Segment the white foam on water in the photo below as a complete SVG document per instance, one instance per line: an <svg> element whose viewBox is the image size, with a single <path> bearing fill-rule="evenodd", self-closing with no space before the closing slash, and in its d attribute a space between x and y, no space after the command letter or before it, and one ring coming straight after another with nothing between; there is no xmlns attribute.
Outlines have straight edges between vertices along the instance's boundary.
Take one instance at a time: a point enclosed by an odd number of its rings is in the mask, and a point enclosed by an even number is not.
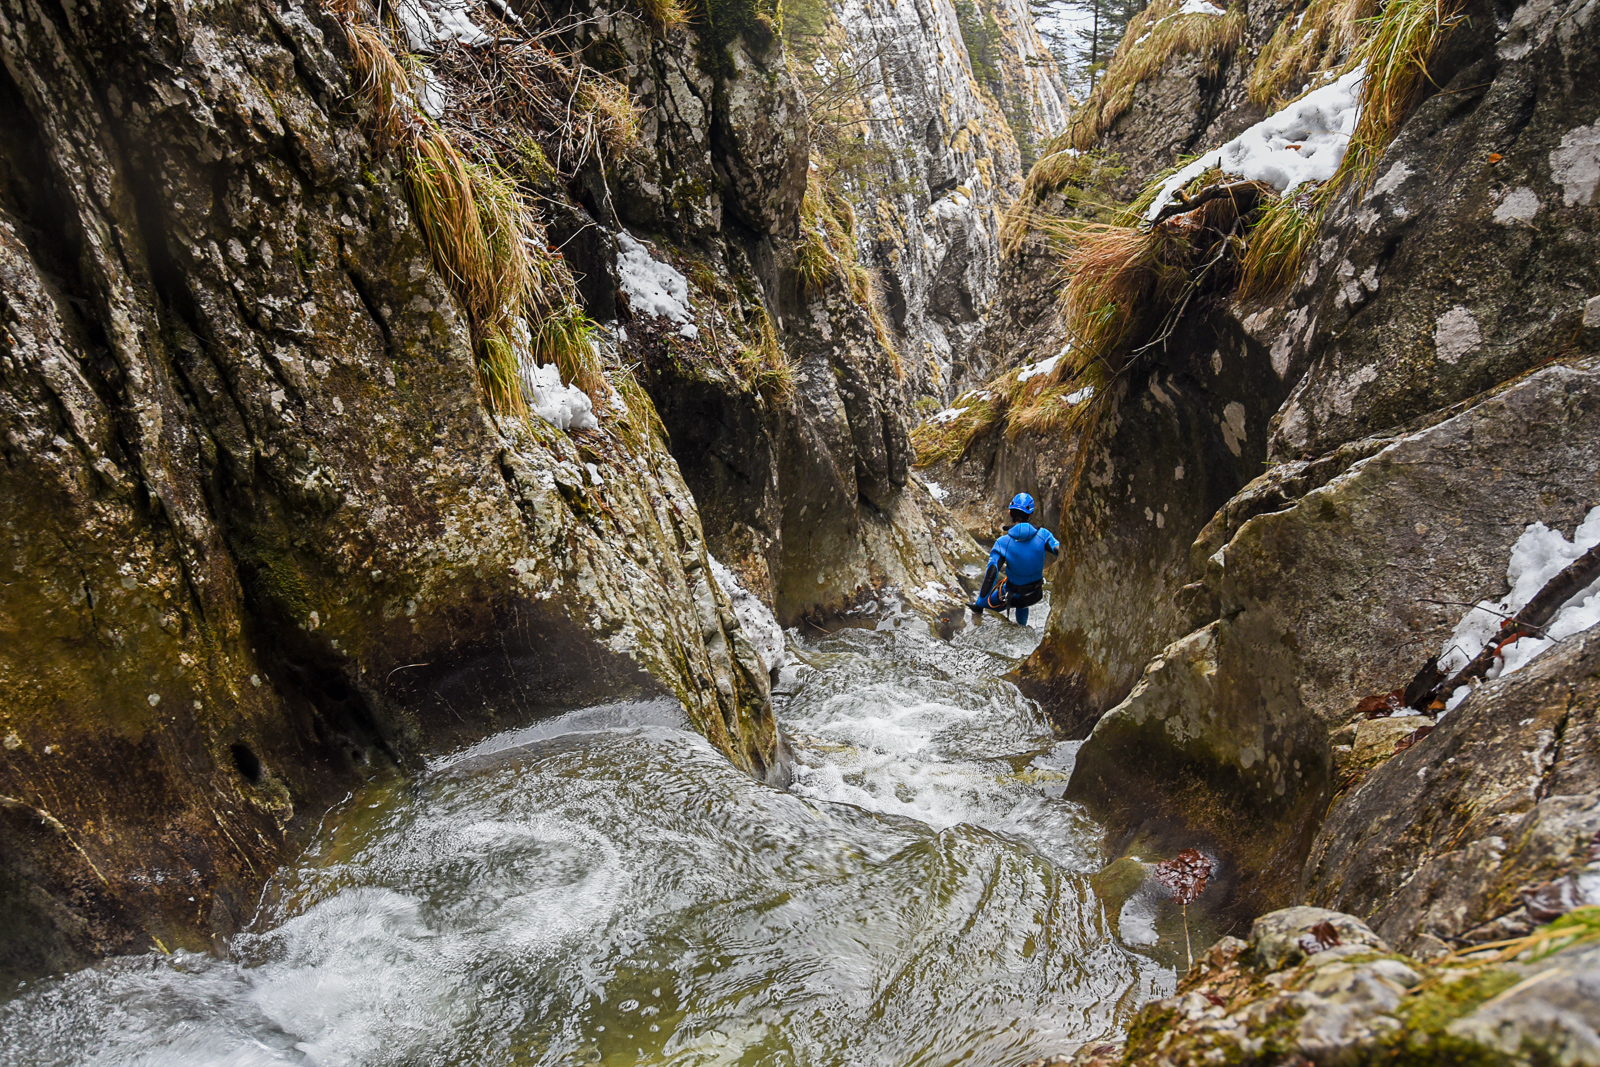
<svg viewBox="0 0 1600 1067"><path fill-rule="evenodd" d="M891 625L802 640L794 633L775 697L781 720L794 732L800 782L792 793L757 784L692 731L672 700L622 702L572 711L438 758L422 773L372 783L331 814L305 855L274 877L257 920L224 960L190 954L124 958L25 987L0 1007L0 1063L39 1065L371 1065L614 1062L788 1062L800 1067L903 1062L913 1048L923 1064L1017 1062L1114 1035L1133 1003L1171 991L1172 974L1113 941L1082 873L1098 867L1098 830L1075 806L1052 798L1069 772L1077 744L1055 744L1038 710L998 677L1036 644L1046 608L1028 629L993 618L944 642L886 597Z"/></svg>

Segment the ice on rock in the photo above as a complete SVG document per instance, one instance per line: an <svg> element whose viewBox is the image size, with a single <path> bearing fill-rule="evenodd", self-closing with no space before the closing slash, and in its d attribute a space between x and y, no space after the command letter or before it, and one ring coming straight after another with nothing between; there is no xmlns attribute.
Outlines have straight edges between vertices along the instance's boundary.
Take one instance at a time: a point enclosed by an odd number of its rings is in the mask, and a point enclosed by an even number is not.
<svg viewBox="0 0 1600 1067"><path fill-rule="evenodd" d="M1229 175L1268 183L1281 194L1288 194L1304 182L1330 180L1345 156L1358 114L1364 67L1359 67L1331 83L1309 93L1239 135L1216 150L1200 155L1164 183L1145 217L1153 221L1182 186L1214 167Z"/></svg>
<svg viewBox="0 0 1600 1067"><path fill-rule="evenodd" d="M752 644L756 647L769 671L783 667L787 661L784 631L769 608L758 597L743 586L733 572L707 553L713 576L731 602L735 613Z"/></svg>
<svg viewBox="0 0 1600 1067"><path fill-rule="evenodd" d="M674 268L653 258L646 247L625 231L618 234L619 250L617 264L620 287L628 297L630 306L635 313L664 317L674 322L693 326L687 279ZM681 330L681 334L692 339L698 332L696 327L693 333Z"/></svg>
<svg viewBox="0 0 1600 1067"><path fill-rule="evenodd" d="M1516 614L1554 577L1580 556L1600 542L1600 506L1592 508L1570 542L1559 532L1538 521L1528 526L1512 548L1506 574L1510 592L1501 601L1482 601L1462 618L1439 656L1439 667L1449 676L1467 664L1496 636L1504 619ZM1557 642L1600 624L1600 579L1570 599L1549 623L1543 637L1525 636L1505 647L1502 658L1485 674L1490 680L1519 670ZM1462 685L1447 698L1446 710L1453 710L1471 691Z"/></svg>

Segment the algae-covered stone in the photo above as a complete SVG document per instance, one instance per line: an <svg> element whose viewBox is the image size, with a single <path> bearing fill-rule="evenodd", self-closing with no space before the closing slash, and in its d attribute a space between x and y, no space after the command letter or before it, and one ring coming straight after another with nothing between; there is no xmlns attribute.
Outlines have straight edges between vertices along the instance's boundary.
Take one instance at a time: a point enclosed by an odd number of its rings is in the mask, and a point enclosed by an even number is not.
<svg viewBox="0 0 1600 1067"><path fill-rule="evenodd" d="M1133 856L1122 856L1090 877L1090 885L1104 906L1108 916L1115 916L1122 907L1143 885L1148 872L1148 866Z"/></svg>

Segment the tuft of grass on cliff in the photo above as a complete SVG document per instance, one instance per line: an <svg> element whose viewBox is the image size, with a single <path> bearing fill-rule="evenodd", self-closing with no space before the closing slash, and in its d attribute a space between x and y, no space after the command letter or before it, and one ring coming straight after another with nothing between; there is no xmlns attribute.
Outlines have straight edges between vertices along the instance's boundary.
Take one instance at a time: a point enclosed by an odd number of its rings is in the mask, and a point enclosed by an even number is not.
<svg viewBox="0 0 1600 1067"><path fill-rule="evenodd" d="M1126 106L1124 95L1181 51L1202 49L1217 57L1238 43L1224 15L1178 15L1175 1L1153 5L1130 25L1115 61L1066 134L1052 143L1030 171L1022 195L1001 224L1004 249L1014 255L1029 235L1043 235L1059 260L1061 295L1071 357L1055 372L1064 388L1090 372L1107 382L1167 336L1198 295L1218 294L1256 301L1268 299L1292 285L1335 197L1365 189L1383 152L1429 85L1428 62L1460 19L1460 0L1389 0L1374 17L1356 0L1313 0L1303 11L1291 13L1262 55L1287 65L1269 81L1263 73L1252 91L1271 97L1296 80L1330 80L1360 66L1365 70L1356 125L1343 161L1331 181L1303 185L1287 198L1258 183L1253 204L1222 198L1150 225L1142 217L1175 168L1155 176L1129 206L1117 207L1100 199L1106 182L1093 145ZM1000 399L1001 411L986 423L970 418L918 432L920 461L959 456L975 434L1003 419L1009 432L1061 430L1075 419L1036 401L1017 406L998 378L984 387ZM1229 177L1213 170L1189 182L1183 196Z"/></svg>

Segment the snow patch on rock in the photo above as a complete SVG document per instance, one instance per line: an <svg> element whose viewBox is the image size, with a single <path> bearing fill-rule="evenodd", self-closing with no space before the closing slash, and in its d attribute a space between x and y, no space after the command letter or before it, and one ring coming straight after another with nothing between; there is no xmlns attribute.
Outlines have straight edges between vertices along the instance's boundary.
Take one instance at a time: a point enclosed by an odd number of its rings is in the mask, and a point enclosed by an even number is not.
<svg viewBox="0 0 1600 1067"><path fill-rule="evenodd" d="M1510 592L1498 601L1483 600L1462 618L1439 656L1439 667L1448 676L1464 667L1496 636L1503 620L1518 613L1550 580L1600 541L1600 506L1592 508L1569 542L1559 530L1552 530L1539 521L1528 525L1512 548L1506 574ZM1488 680L1520 670L1558 641L1600 624L1600 579L1568 600L1546 628L1545 637L1525 636L1506 646L1502 656L1485 675ZM1470 687L1461 686L1447 700L1447 709L1452 709L1469 695Z"/></svg>
<svg viewBox="0 0 1600 1067"><path fill-rule="evenodd" d="M617 234L619 250L617 266L620 288L628 296L631 309L637 314L646 314L667 318L676 323L693 324L687 278L674 268L653 258L646 246L624 231Z"/></svg>
<svg viewBox="0 0 1600 1067"><path fill-rule="evenodd" d="M538 367L524 358L519 369L531 409L538 416L564 430L595 430L599 426L590 398L580 388L561 382L559 369L553 364Z"/></svg>
<svg viewBox="0 0 1600 1067"><path fill-rule="evenodd" d="M1153 221L1181 187L1212 168L1247 179L1268 182L1281 194L1288 194L1305 182L1330 180L1343 159L1356 122L1364 67L1360 67L1335 81L1300 98L1212 152L1201 155L1167 179L1145 216Z"/></svg>

